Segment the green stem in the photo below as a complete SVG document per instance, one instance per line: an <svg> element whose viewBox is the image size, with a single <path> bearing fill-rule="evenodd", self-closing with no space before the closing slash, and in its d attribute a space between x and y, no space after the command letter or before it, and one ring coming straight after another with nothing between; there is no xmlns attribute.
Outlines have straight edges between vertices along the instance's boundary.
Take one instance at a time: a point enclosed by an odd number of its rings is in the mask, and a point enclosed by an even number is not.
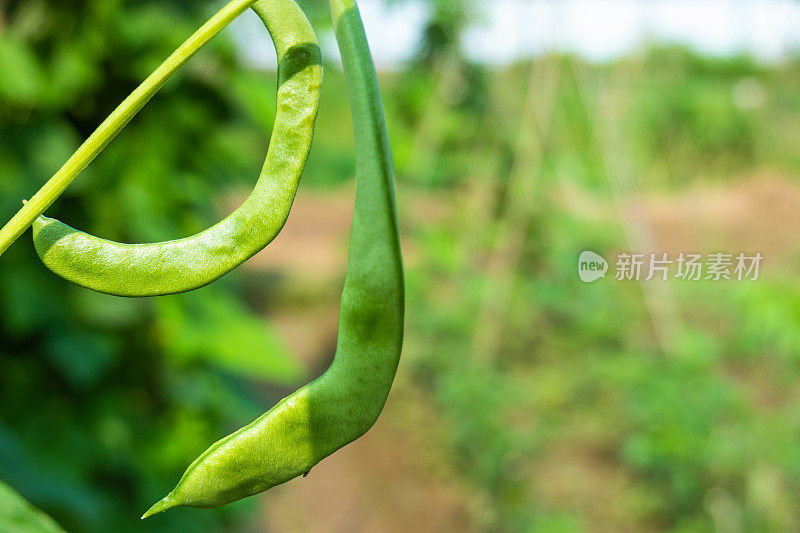
<svg viewBox="0 0 800 533"><path fill-rule="evenodd" d="M255 0L232 0L186 41L139 86L98 128L78 149L63 166L23 207L0 231L0 255L12 245L24 232L64 191L69 185L102 151L158 91L194 54L254 3Z"/></svg>

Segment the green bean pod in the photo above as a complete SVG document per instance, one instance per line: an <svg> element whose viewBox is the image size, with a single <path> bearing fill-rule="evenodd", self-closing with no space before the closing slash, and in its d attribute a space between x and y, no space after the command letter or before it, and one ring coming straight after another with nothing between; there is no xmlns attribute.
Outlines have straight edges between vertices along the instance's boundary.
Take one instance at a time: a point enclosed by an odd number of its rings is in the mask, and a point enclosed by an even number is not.
<svg viewBox="0 0 800 533"><path fill-rule="evenodd" d="M167 242L143 244L125 244L99 238L77 230L57 220L41 216L33 222L33 237L36 250L43 263L56 274L79 285L101 292L121 296L155 296L189 291L211 283L238 266L268 245L282 229L288 217L311 146L318 106L322 79L322 61L317 39L306 17L293 0L259 0L251 6L263 21L272 37L278 56L278 85L276 118L264 166L254 190L241 206L221 222L193 236Z"/></svg>
<svg viewBox="0 0 800 533"><path fill-rule="evenodd" d="M358 9L354 0L330 0L336 35L343 62L355 133L357 190L349 253L349 261L341 302L338 340L334 362L322 376L284 399L254 422L214 444L189 467L174 490L150 509L143 518L177 506L213 508L256 494L306 473L323 459L367 432L381 414L394 378L402 347L404 312L404 284L397 218L391 153L377 80Z"/></svg>

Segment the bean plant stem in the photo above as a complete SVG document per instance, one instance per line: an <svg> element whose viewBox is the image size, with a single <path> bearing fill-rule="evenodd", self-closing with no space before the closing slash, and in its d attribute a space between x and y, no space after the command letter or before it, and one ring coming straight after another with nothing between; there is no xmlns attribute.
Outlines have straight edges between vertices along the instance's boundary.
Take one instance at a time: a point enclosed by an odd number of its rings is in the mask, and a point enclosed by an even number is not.
<svg viewBox="0 0 800 533"><path fill-rule="evenodd" d="M255 0L232 0L186 41L139 86L98 128L79 148L62 167L22 208L0 231L0 255L8 249L25 231L65 190L69 185L119 133L170 78L178 70L202 47L254 3Z"/></svg>

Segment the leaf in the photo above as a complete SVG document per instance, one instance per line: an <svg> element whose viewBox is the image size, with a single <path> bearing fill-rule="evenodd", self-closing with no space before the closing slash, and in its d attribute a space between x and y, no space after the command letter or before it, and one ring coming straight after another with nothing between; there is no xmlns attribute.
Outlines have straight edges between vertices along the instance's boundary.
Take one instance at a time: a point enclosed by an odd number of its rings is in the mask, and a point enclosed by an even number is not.
<svg viewBox="0 0 800 533"><path fill-rule="evenodd" d="M33 104L40 95L42 89L45 85L45 78L40 65L32 51L24 44L7 36L0 36L0 98L16 104Z"/></svg>
<svg viewBox="0 0 800 533"><path fill-rule="evenodd" d="M178 359L190 360L205 359L229 371L245 377L292 383L302 375L302 367L293 357L266 320L253 315L234 299L216 291L207 289L203 291L163 298L159 300L160 321L159 330L166 354Z"/></svg>
<svg viewBox="0 0 800 533"><path fill-rule="evenodd" d="M53 519L29 503L4 482L0 481L0 531L12 531L16 533L55 533L64 531Z"/></svg>

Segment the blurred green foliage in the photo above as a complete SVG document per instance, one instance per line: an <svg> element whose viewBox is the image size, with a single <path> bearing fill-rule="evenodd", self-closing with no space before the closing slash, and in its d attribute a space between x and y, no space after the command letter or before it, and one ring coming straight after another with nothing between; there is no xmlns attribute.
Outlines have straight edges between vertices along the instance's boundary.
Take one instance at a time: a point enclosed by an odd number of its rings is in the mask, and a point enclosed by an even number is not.
<svg viewBox="0 0 800 533"><path fill-rule="evenodd" d="M38 264L24 237L0 263L0 476L71 531L106 531L112 526L122 531L163 531L212 530L246 517L242 512L249 504L215 513L180 513L143 525L137 516L176 480L188 462L212 442L262 411L245 378L288 384L300 380L304 372L263 319L258 318L240 296L245 289L236 275L195 293L154 300L128 300L99 295L58 280ZM169 239L199 231L219 216L215 201L234 187L247 188L258 174L257 158L250 155L265 152L274 112L275 75L243 70L232 45L222 37L193 59L48 212L73 225L115 240L137 242ZM211 14L214 3L100 0L77 3L36 0L0 2L0 212L5 219L54 172L103 119L138 83Z"/></svg>
<svg viewBox="0 0 800 533"><path fill-rule="evenodd" d="M36 509L23 499L18 494L5 484L0 481L0 523L6 529L21 533L57 533L63 531L51 518Z"/></svg>

